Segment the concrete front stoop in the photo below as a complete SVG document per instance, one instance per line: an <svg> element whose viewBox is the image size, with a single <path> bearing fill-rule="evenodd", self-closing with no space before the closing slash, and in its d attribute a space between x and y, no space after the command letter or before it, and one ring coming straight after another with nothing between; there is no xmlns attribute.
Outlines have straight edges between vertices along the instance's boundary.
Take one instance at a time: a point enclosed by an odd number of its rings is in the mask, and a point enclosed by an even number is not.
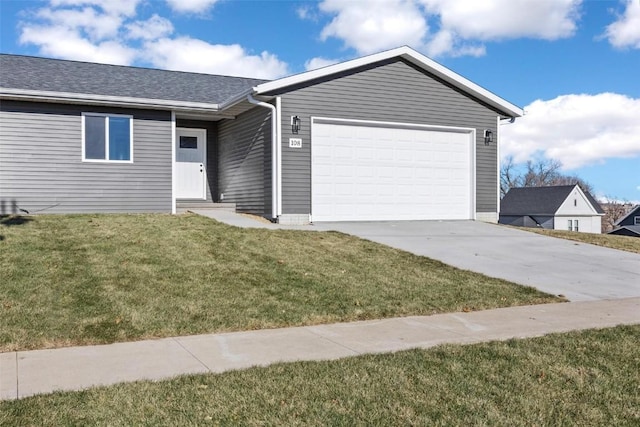
<svg viewBox="0 0 640 427"><path fill-rule="evenodd" d="M192 211L195 209L199 210L217 212L221 211L224 212L236 212L236 203L219 203L200 201L180 201L176 203L176 213L180 214Z"/></svg>

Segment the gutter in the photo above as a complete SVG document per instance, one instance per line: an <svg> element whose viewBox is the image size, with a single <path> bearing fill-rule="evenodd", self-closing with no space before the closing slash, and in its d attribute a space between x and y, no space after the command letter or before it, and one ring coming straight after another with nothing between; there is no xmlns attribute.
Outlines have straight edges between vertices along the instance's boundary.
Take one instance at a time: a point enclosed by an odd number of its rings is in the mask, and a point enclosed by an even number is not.
<svg viewBox="0 0 640 427"><path fill-rule="evenodd" d="M280 107L279 98L276 98L276 106L253 98L252 94L247 94L247 101L260 107L271 109L272 130L271 134L272 146L272 174L271 178L272 182L272 218L275 222L281 212L281 197L280 190L281 186L280 175L280 138Z"/></svg>
<svg viewBox="0 0 640 427"><path fill-rule="evenodd" d="M61 103L76 104L88 104L123 107L134 107L152 109L169 109L177 111L184 111L208 113L218 113L220 109L218 104L195 102L185 102L168 100L102 95L47 91L28 90L5 88L0 88L0 98L5 99Z"/></svg>

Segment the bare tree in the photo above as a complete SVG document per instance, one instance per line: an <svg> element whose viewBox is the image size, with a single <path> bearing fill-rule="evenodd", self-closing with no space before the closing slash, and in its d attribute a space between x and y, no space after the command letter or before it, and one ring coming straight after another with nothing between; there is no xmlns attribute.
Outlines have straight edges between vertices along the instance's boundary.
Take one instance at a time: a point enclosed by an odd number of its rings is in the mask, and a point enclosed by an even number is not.
<svg viewBox="0 0 640 427"><path fill-rule="evenodd" d="M522 178L515 169L514 161L512 156L508 156L505 160L501 165L500 176L500 189L501 197L504 197L509 190L509 189L522 186Z"/></svg>
<svg viewBox="0 0 640 427"><path fill-rule="evenodd" d="M553 160L541 160L534 163L530 159L527 163L527 169L523 177L523 187L536 187L556 185L553 183L557 181L560 175L559 171L562 165L558 162Z"/></svg>
<svg viewBox="0 0 640 427"><path fill-rule="evenodd" d="M571 185L578 184L582 190L589 193L593 195L594 189L592 185L586 181L574 174L575 175L560 175L554 179L551 185Z"/></svg>
<svg viewBox="0 0 640 427"><path fill-rule="evenodd" d="M626 215L629 211L632 205L625 201L621 201L611 196L605 196L603 201L600 203L605 213L602 222L602 232L605 233L614 230L616 222Z"/></svg>
<svg viewBox="0 0 640 427"><path fill-rule="evenodd" d="M549 159L536 161L528 161L526 165L526 169L523 173L518 174L512 157L507 157L501 166L500 189L502 198L507 193L509 189L517 187L536 187L562 185L571 185L578 184L583 191L593 194L593 186L581 178L576 175L565 175L560 172L561 167L561 163L557 161Z"/></svg>

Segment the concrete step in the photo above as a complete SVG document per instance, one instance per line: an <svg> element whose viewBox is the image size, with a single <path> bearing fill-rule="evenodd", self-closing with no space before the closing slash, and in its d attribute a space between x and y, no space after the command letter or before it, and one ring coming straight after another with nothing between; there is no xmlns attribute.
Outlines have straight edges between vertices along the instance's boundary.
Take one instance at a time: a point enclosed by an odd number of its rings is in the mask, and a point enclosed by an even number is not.
<svg viewBox="0 0 640 427"><path fill-rule="evenodd" d="M204 210L218 210L232 212L236 212L236 203L219 203L191 201L187 201L183 202L176 202L176 209L177 213L184 213L188 211L193 209Z"/></svg>

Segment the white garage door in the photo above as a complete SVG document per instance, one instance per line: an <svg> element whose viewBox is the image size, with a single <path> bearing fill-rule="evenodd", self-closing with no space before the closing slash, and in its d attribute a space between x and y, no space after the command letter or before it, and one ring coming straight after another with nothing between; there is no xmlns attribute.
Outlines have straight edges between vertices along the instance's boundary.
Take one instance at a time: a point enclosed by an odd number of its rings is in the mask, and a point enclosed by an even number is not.
<svg viewBox="0 0 640 427"><path fill-rule="evenodd" d="M315 119L312 129L312 221L411 220L455 219L472 219L474 215L473 188L474 153L473 134L470 130L452 131L420 127L381 125Z"/></svg>

